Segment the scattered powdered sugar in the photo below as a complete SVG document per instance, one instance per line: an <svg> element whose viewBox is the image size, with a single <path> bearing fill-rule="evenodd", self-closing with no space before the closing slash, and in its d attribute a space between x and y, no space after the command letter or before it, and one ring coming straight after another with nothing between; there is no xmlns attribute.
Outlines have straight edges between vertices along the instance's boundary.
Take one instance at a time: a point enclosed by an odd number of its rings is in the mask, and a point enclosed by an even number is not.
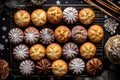
<svg viewBox="0 0 120 80"><path fill-rule="evenodd" d="M113 19L111 18L107 18L104 22L104 26L105 30L111 33L112 34L116 33L117 26L120 24L118 23Z"/></svg>

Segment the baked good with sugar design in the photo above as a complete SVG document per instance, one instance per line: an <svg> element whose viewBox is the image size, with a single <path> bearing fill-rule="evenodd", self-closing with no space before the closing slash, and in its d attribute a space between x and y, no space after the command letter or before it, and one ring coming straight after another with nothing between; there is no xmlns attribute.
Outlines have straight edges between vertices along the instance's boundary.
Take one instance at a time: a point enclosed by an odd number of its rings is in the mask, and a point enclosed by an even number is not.
<svg viewBox="0 0 120 80"><path fill-rule="evenodd" d="M62 20L63 14L61 8L60 8L56 6L54 6L50 7L47 11L47 17L48 21L52 24L57 24Z"/></svg>
<svg viewBox="0 0 120 80"><path fill-rule="evenodd" d="M14 15L14 20L17 26L22 27L27 26L30 22L30 14L25 10L21 10L17 11Z"/></svg>
<svg viewBox="0 0 120 80"><path fill-rule="evenodd" d="M31 19L32 23L36 26L42 26L47 22L47 18L46 13L43 9L37 9L33 11L31 15Z"/></svg>
<svg viewBox="0 0 120 80"><path fill-rule="evenodd" d="M111 37L110 37L105 44L104 49L104 50L106 54L106 55L110 61L114 64L120 64L120 35L116 35Z"/></svg>
<svg viewBox="0 0 120 80"><path fill-rule="evenodd" d="M64 9L63 14L63 20L68 24L72 24L76 22L77 22L78 18L78 12L76 8L72 7L68 7Z"/></svg>

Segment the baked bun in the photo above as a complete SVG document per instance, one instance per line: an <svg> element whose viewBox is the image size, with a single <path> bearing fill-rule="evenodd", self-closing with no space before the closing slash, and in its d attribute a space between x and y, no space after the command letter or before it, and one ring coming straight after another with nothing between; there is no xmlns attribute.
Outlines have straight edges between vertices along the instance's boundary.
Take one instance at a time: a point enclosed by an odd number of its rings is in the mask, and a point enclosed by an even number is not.
<svg viewBox="0 0 120 80"><path fill-rule="evenodd" d="M86 41L87 37L87 31L84 27L80 26L76 26L72 28L74 29L71 30L71 36L73 41L77 43L82 43Z"/></svg>
<svg viewBox="0 0 120 80"><path fill-rule="evenodd" d="M22 27L27 26L30 22L30 14L25 10L21 10L17 11L14 15L14 20L17 26Z"/></svg>
<svg viewBox="0 0 120 80"><path fill-rule="evenodd" d="M85 67L85 62L80 58L76 58L72 59L69 63L69 69L72 73L73 74L77 75L82 73L84 71Z"/></svg>
<svg viewBox="0 0 120 80"><path fill-rule="evenodd" d="M85 59L89 59L95 56L96 52L96 48L95 45L89 42L85 42L85 43L81 45L80 49L80 53L81 57Z"/></svg>
<svg viewBox="0 0 120 80"><path fill-rule="evenodd" d="M60 22L61 21L63 16L61 8L60 8L56 6L54 6L50 7L47 11L47 17L48 21L52 24L56 24Z"/></svg>
<svg viewBox="0 0 120 80"><path fill-rule="evenodd" d="M42 60L40 59L44 58L45 54L45 50L44 46L43 46L40 44L37 44L33 45L30 49L30 57L34 60Z"/></svg>
<svg viewBox="0 0 120 80"><path fill-rule="evenodd" d="M81 23L86 25L90 24L94 21L95 17L95 14L93 10L89 8L82 8L84 9L80 10L79 15L79 19Z"/></svg>
<svg viewBox="0 0 120 80"><path fill-rule="evenodd" d="M86 65L86 68L87 70L90 75L99 75L102 71L103 64L102 63L98 58L92 58L94 59L89 60Z"/></svg>
<svg viewBox="0 0 120 80"><path fill-rule="evenodd" d="M105 44L104 49L105 52L109 60L114 64L120 64L120 35L116 35L111 37L110 37Z"/></svg>
<svg viewBox="0 0 120 80"><path fill-rule="evenodd" d="M4 80L9 76L10 72L10 68L8 62L2 59L0 59L0 80Z"/></svg>
<svg viewBox="0 0 120 80"><path fill-rule="evenodd" d="M37 9L33 11L31 15L31 19L33 24L36 26L43 26L47 21L46 12L42 9Z"/></svg>
<svg viewBox="0 0 120 80"><path fill-rule="evenodd" d="M69 39L71 35L70 29L66 26L60 25L62 26L60 26L56 28L54 33L55 35L56 40L59 42L64 43L62 42L67 42Z"/></svg>
<svg viewBox="0 0 120 80"><path fill-rule="evenodd" d="M49 59L52 60L56 60L60 58L62 54L62 49L60 45L56 43L51 43L51 44L47 46L46 50L46 54Z"/></svg>
<svg viewBox="0 0 120 80"><path fill-rule="evenodd" d="M63 20L68 24L72 24L76 22L77 22L78 18L78 12L76 8L72 7L68 7L64 9L63 14Z"/></svg>
<svg viewBox="0 0 120 80"><path fill-rule="evenodd" d="M10 43L14 44L18 44L22 43L23 39L24 39L24 35L22 30L18 28L13 28L9 31L8 36Z"/></svg>
<svg viewBox="0 0 120 80"><path fill-rule="evenodd" d="M65 76L67 74L68 70L68 66L66 62L62 60L57 60L53 62L52 65L52 70L53 74L59 77Z"/></svg>
<svg viewBox="0 0 120 80"><path fill-rule="evenodd" d="M38 42L39 40L40 34L38 30L36 28L32 27L29 27L25 29L24 34L24 39L26 43L30 44L34 44Z"/></svg>
<svg viewBox="0 0 120 80"><path fill-rule="evenodd" d="M74 43L70 42L68 43L66 43L63 47L63 57L66 59L70 60L78 56L79 52L78 46Z"/></svg>
<svg viewBox="0 0 120 80"><path fill-rule="evenodd" d="M104 37L104 31L102 27L98 25L92 25L88 30L88 36L91 41L96 43L101 41Z"/></svg>

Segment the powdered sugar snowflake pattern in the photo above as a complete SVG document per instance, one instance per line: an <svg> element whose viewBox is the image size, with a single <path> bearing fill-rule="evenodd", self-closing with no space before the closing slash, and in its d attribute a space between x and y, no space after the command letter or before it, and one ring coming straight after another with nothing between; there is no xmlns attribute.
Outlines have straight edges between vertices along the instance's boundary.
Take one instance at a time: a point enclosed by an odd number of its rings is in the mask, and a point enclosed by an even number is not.
<svg viewBox="0 0 120 80"><path fill-rule="evenodd" d="M58 0L56 2L56 3L58 6L62 3Z"/></svg>
<svg viewBox="0 0 120 80"><path fill-rule="evenodd" d="M5 49L3 44L0 44L0 51L4 50Z"/></svg>
<svg viewBox="0 0 120 80"><path fill-rule="evenodd" d="M8 39L5 39L6 44L8 41Z"/></svg>
<svg viewBox="0 0 120 80"><path fill-rule="evenodd" d="M112 34L116 33L117 26L120 24L118 23L113 19L111 18L107 18L104 22L104 26L105 30L111 33Z"/></svg>
<svg viewBox="0 0 120 80"><path fill-rule="evenodd" d="M4 25L2 28L3 31L6 31L7 29L6 25L5 27Z"/></svg>
<svg viewBox="0 0 120 80"><path fill-rule="evenodd" d="M118 4L120 4L120 1L118 1Z"/></svg>
<svg viewBox="0 0 120 80"><path fill-rule="evenodd" d="M6 18L2 18L3 21L7 19Z"/></svg>
<svg viewBox="0 0 120 80"><path fill-rule="evenodd" d="M3 34L2 39L5 39L5 35L4 36Z"/></svg>

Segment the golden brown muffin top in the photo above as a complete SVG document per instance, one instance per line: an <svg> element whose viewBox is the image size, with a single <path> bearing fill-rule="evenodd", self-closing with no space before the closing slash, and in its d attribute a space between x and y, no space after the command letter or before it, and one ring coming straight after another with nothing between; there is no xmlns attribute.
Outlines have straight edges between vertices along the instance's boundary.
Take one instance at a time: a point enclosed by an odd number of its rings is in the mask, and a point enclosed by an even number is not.
<svg viewBox="0 0 120 80"><path fill-rule="evenodd" d="M52 71L54 75L59 76L64 76L68 71L68 66L66 62L62 60L57 60L53 62L52 65Z"/></svg>
<svg viewBox="0 0 120 80"><path fill-rule="evenodd" d="M94 42L98 42L102 40L104 36L104 31L102 27L98 25L92 25L88 30L88 36L90 40Z"/></svg>
<svg viewBox="0 0 120 80"><path fill-rule="evenodd" d="M89 42L85 42L87 43L82 44L80 48L80 53L83 58L88 59L93 57L96 53L96 49L95 45Z"/></svg>

